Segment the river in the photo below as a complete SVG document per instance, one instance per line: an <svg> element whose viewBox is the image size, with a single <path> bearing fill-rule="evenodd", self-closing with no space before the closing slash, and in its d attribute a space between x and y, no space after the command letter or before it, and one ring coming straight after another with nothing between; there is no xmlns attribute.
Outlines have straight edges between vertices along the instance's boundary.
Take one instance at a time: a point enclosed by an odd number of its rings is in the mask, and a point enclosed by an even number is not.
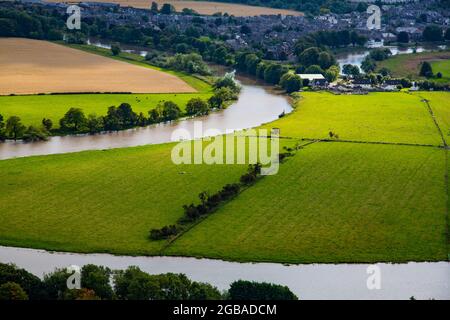
<svg viewBox="0 0 450 320"><path fill-rule="evenodd" d="M53 252L49 252L41 250L5 247L0 246L0 261L5 263L12 262L40 277L56 268L61 268L73 265L82 266L86 264L103 265L115 270L124 269L131 265L140 267L144 271L153 274L168 273L184 273L192 280L210 283L222 290L227 289L232 282L241 279L270 282L288 286L300 299L409 299L412 295L417 299L450 299L450 263L445 262L431 263L421 263L393 264L379 263L375 265L379 270L380 280L379 289L368 289L367 282L369 277L367 264L326 264L286 265L274 263L246 263L228 262L219 260L173 257L140 257L118 256L106 254L80 254Z"/></svg>
<svg viewBox="0 0 450 320"><path fill-rule="evenodd" d="M48 141L35 142L31 143L8 141L0 144L0 160L18 157L53 154L127 147L172 142L172 133L177 129L186 129L193 137L194 133L194 122L202 121L203 133L210 129L215 129L222 133L255 127L277 119L282 112L289 113L292 109L287 97L272 92L270 88L256 83L249 78L237 77L243 87L238 100L226 109L211 113L207 116L193 118L162 124L153 125L141 128L91 135L88 134L50 137Z"/></svg>

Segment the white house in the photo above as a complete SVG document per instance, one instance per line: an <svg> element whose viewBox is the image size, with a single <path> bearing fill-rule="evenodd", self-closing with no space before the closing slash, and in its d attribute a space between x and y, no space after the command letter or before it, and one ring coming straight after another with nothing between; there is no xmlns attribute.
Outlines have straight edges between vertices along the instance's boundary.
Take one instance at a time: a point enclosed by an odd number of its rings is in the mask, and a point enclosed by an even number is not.
<svg viewBox="0 0 450 320"><path fill-rule="evenodd" d="M309 86L315 87L316 86L320 87L325 86L327 85L327 81L323 75L321 74L298 74L299 77L303 80L308 80L309 82Z"/></svg>

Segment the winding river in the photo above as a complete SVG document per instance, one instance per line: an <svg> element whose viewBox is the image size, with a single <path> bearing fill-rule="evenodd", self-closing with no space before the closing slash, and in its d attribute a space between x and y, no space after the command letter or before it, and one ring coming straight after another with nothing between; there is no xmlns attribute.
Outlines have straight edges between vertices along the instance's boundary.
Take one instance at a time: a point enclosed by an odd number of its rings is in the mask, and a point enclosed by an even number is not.
<svg viewBox="0 0 450 320"><path fill-rule="evenodd" d="M251 128L275 120L283 112L288 113L292 111L292 107L286 97L272 92L269 87L262 86L249 79L242 77L238 77L242 90L238 100L226 109L212 113L208 116L191 118L174 122L114 132L109 132L93 135L76 135L52 137L47 141L29 143L9 141L0 144L0 160L18 157L53 154L126 147L172 142L172 133L177 129L185 129L190 132L191 136L194 136L194 122L201 121L204 134L207 129L214 129L221 133Z"/></svg>
<svg viewBox="0 0 450 320"><path fill-rule="evenodd" d="M367 282L369 277L367 264L328 264L286 265L274 263L240 263L217 260L174 257L142 257L116 256L105 254L85 254L50 252L42 250L7 247L0 246L0 262L13 263L41 277L55 269L75 265L82 266L89 263L107 266L113 269L124 269L132 265L138 266L144 271L155 274L168 272L183 273L195 281L208 282L222 290L227 289L230 283L239 279L270 282L286 285L302 299L407 299L413 296L418 299L450 299L450 263L446 262L393 264L380 263L375 265L381 277L380 289L368 289ZM187 119L172 123L162 124L112 133L58 137L53 137L47 142L27 143L9 141L0 145L0 159L31 156L125 147L170 142L173 130L181 128L187 130L193 134L194 121L202 121L203 130L217 129L220 133L254 127L275 120L282 112L291 113L292 109L287 98L276 94L269 89L244 78L239 78L243 88L238 101L225 110L213 113L206 117Z"/></svg>

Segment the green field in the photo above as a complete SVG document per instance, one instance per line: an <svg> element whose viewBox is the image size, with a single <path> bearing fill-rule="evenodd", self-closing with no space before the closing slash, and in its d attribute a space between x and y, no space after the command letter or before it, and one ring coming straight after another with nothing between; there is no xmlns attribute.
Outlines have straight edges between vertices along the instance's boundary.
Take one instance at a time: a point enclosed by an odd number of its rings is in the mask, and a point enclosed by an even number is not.
<svg viewBox="0 0 450 320"><path fill-rule="evenodd" d="M222 208L215 214L202 222L172 244L165 253L176 255L202 256L243 261L275 261L293 263L326 262L349 262L445 260L447 255L446 240L446 193L443 176L446 169L443 150L421 147L374 145L347 143L317 143L307 147L283 165L278 175L266 177L255 186L247 190L235 200Z"/></svg>
<svg viewBox="0 0 450 320"><path fill-rule="evenodd" d="M82 108L86 115L93 113L97 115L105 115L109 106L117 106L124 102L129 103L135 112L142 112L147 116L148 111L156 107L159 102L166 101L172 101L178 104L183 111L187 102L194 97L200 97L207 100L212 94L210 93L187 93L185 94L79 94L57 95L37 95L15 96L0 96L0 113L6 118L13 115L19 116L25 125L35 125L40 126L43 118L49 118L53 120L55 127L59 127L59 121L71 107L77 107Z"/></svg>
<svg viewBox="0 0 450 320"><path fill-rule="evenodd" d="M330 93L310 92L304 92L295 113L277 121L276 126L281 128L281 135L290 137L322 139L329 138L329 132L331 131L338 135L341 140L401 143L441 145L442 141L425 105L418 96L405 93L373 93L366 95L335 95ZM446 93L440 94L450 98L450 94Z"/></svg>
<svg viewBox="0 0 450 320"><path fill-rule="evenodd" d="M265 177L173 242L161 253L169 255L198 256L243 261L267 261L297 263L319 262L428 261L445 260L448 252L446 212L448 203L444 176L448 171L441 137L423 99L428 99L438 124L444 132L450 129L449 93L438 92L396 93L379 93L357 96L304 92L294 113L265 126L281 128L282 144L294 144L304 138L328 138L328 131L336 132L342 140L362 141L370 143L318 142L307 146L282 164L278 175ZM200 165L174 166L170 160L171 144L155 146L26 158L0 161L0 244L68 251L153 255L160 254L167 241L151 241L147 239L149 229L175 223L182 215L182 206L196 200L199 193L204 190L215 191L228 183L237 182L246 166ZM427 146L405 146L398 143L431 145ZM372 144L382 142L388 145Z"/></svg>
<svg viewBox="0 0 450 320"><path fill-rule="evenodd" d="M247 168L243 165L186 165L176 166L171 161L171 144L152 146L39 157L31 157L4 161L0 161L0 244L56 250L84 252L104 252L147 255L158 254L163 242L153 242L148 239L149 230L174 223L183 215L182 205L193 202L201 191L215 192L226 184L238 181L240 176Z"/></svg>
<svg viewBox="0 0 450 320"><path fill-rule="evenodd" d="M435 52L426 52L411 54L401 54L393 56L383 61L377 63L377 70L383 68L387 68L390 70L393 77L408 77L412 79L426 79L419 76L420 68L420 64L424 61L432 62L433 71L436 75L440 70L445 76L441 79L432 78L431 80L443 83L446 83L450 81L449 65L450 65L450 51L437 51Z"/></svg>
<svg viewBox="0 0 450 320"><path fill-rule="evenodd" d="M212 95L212 86L207 82L211 79L203 79L181 72L161 68L147 64L142 56L134 54L123 52L118 56L113 56L109 50L86 45L67 45L70 47L91 53L149 68L172 74L180 78L199 92L197 93L186 93L138 94L74 94L40 95L6 96L0 96L0 114L6 118L13 115L19 116L25 125L31 125L40 126L43 118L47 118L52 119L55 128L59 127L59 121L71 107L77 107L82 108L86 115L93 113L99 116L106 114L108 107L113 106L117 106L124 102L129 103L135 112L142 112L146 115L149 110L155 108L159 102L168 101L172 101L178 104L183 111L188 101L193 98L199 97L206 100Z"/></svg>
<svg viewBox="0 0 450 320"><path fill-rule="evenodd" d="M436 74L440 71L443 75L441 79L436 79L437 82L442 82L446 83L450 82L450 58L447 60L435 61L431 63L434 74Z"/></svg>

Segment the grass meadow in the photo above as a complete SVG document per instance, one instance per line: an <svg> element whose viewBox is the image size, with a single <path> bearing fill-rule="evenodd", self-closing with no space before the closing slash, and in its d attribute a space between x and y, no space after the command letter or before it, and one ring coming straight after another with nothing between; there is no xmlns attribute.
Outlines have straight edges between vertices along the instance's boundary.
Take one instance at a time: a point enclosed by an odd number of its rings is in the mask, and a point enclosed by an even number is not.
<svg viewBox="0 0 450 320"><path fill-rule="evenodd" d="M187 103L190 99L198 97L207 100L213 93L206 93L158 94L74 94L52 95L35 95L13 96L0 96L0 113L6 118L13 115L19 116L25 125L33 125L40 126L43 118L47 118L52 119L55 127L59 127L59 121L71 107L78 107L82 109L86 115L93 113L97 115L106 115L108 107L113 106L117 106L124 102L129 103L135 112L142 112L147 116L148 111L155 108L160 102L167 101L172 101L178 104L183 111Z"/></svg>
<svg viewBox="0 0 450 320"><path fill-rule="evenodd" d="M445 260L447 255L446 238L446 191L443 177L446 169L445 155L442 149L421 147L322 142L307 146L283 165L278 175L265 177L253 187L245 191L236 199L196 226L172 244L165 253L175 255L201 256L240 261L273 261L290 263L337 262L412 261Z"/></svg>
<svg viewBox="0 0 450 320"><path fill-rule="evenodd" d="M323 139L328 138L330 131L338 135L340 139L359 141L440 145L442 141L425 105L420 97L406 93L371 93L367 95L335 95L330 93L316 92L304 92L295 112L276 122L276 126L281 129L281 136L301 138ZM449 93L442 93L446 97L450 97Z"/></svg>
<svg viewBox="0 0 450 320"><path fill-rule="evenodd" d="M14 159L0 162L0 244L26 247L43 248L53 250L84 252L107 252L121 254L151 255L158 253L163 243L150 241L148 237L150 229L174 223L183 215L182 205L190 203L197 199L199 193L205 191L214 192L220 189L226 184L236 182L246 169L246 165L174 165L171 160L172 144L163 144L143 147L94 151L57 155Z"/></svg>

